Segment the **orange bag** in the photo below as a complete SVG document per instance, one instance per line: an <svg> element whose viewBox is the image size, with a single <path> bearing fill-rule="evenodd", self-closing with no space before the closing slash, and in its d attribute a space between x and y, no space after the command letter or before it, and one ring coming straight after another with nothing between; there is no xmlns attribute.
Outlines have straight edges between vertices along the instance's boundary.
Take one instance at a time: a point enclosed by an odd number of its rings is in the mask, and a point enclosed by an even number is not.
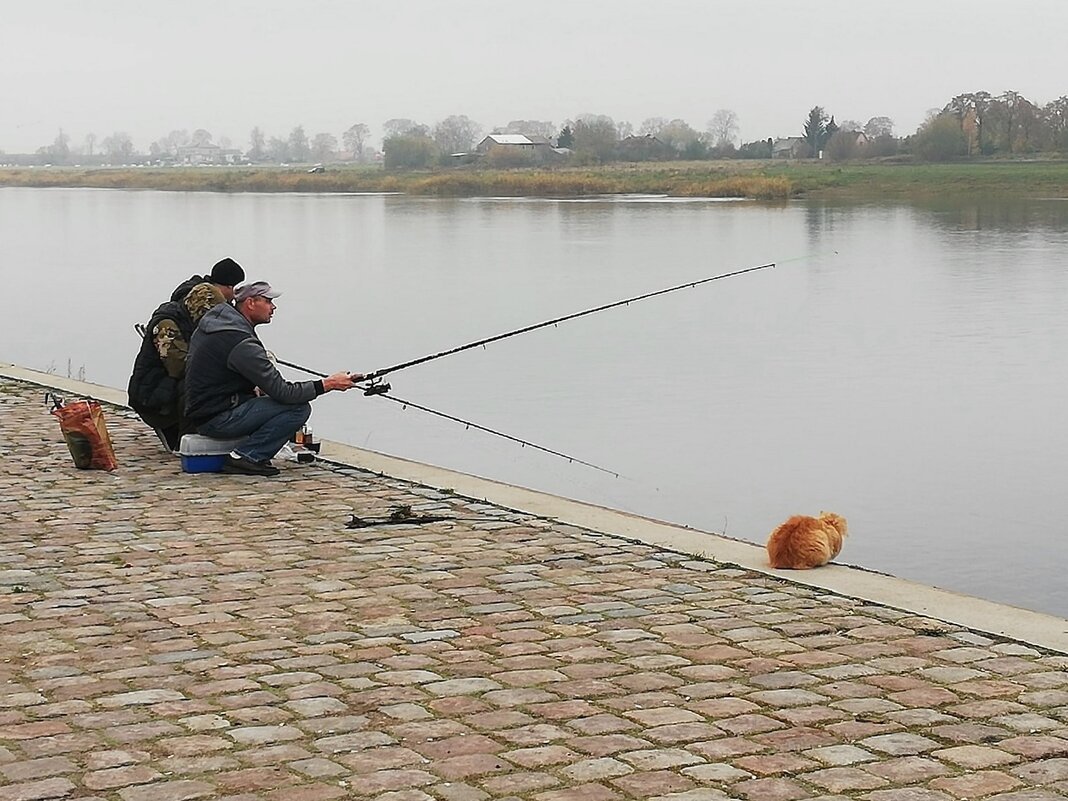
<svg viewBox="0 0 1068 801"><path fill-rule="evenodd" d="M82 469L101 469L109 471L113 470L118 466L100 404L93 400L88 400L65 403L52 393L46 393L46 402L50 396L53 403L51 413L59 419L60 428L77 468Z"/></svg>

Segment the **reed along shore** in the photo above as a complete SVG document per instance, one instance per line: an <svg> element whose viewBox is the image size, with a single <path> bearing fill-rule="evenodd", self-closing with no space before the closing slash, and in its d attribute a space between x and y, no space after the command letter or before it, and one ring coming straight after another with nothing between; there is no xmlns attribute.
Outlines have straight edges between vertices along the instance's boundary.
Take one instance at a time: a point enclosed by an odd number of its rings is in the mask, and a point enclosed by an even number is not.
<svg viewBox="0 0 1068 801"><path fill-rule="evenodd" d="M201 167L80 167L50 166L0 168L0 187L75 187L230 192L398 193L442 197L574 197L634 194L783 201L799 197L845 200L911 199L960 194L1068 198L1068 161L1028 161L996 161L941 164L834 164L812 161L776 162L762 161L669 162L542 169L511 169L445 168L429 171L385 171L380 168L343 164L327 165L323 172L309 172L307 167L241 166Z"/></svg>

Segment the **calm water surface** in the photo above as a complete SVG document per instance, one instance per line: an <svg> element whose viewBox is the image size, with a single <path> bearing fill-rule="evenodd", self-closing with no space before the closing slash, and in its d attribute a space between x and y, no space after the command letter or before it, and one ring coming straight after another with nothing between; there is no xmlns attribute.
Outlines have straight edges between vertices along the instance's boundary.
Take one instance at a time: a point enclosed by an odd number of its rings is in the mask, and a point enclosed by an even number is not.
<svg viewBox="0 0 1068 801"><path fill-rule="evenodd" d="M590 316L399 372L390 377L395 394L619 471L619 479L355 392L316 400L312 422L320 436L763 543L769 531L790 514L834 510L848 517L851 533L839 561L1023 607L1068 616L1064 488L1068 480L1068 317L1068 202L1039 199L1027 202L965 201L936 206L791 204L771 207L747 203L636 198L572 201L486 199L446 201L387 196L233 195L86 190L0 189L0 257L8 300L0 324L0 359L124 388L138 343L132 331L179 281L228 254L284 291L275 320L260 336L281 358L324 372L381 368L528 324L653 290L775 260L779 266Z"/></svg>

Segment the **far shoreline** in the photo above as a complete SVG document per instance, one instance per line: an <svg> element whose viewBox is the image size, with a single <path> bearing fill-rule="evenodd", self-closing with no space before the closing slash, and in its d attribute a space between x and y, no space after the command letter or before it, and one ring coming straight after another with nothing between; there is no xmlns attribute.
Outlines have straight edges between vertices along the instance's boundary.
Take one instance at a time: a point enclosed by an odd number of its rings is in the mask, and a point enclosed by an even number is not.
<svg viewBox="0 0 1068 801"><path fill-rule="evenodd" d="M683 198L731 198L776 202L799 198L847 201L928 199L943 196L976 196L1068 198L1068 160L1034 158L946 163L831 163L812 160L786 161L756 160L620 163L596 166L497 170L449 167L422 171L385 171L379 167L338 163L311 172L308 165L293 166L109 167L44 166L0 167L0 187L31 187L98 188L173 191L382 194L403 194L428 197L517 197L572 198L605 195L660 195Z"/></svg>

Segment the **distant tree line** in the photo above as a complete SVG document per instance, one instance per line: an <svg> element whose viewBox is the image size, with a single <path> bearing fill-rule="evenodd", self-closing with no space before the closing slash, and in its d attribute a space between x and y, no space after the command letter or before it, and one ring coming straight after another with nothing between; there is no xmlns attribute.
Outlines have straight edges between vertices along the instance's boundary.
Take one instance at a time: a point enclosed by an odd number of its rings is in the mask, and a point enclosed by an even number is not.
<svg viewBox="0 0 1068 801"><path fill-rule="evenodd" d="M1068 96L1063 96L1040 107L1014 91L1006 91L996 97L985 91L957 95L939 111L933 111L910 139L910 149L920 158L931 161L943 161L978 156L1068 152Z"/></svg>
<svg viewBox="0 0 1068 801"><path fill-rule="evenodd" d="M983 91L953 97L942 109L932 111L913 135L895 138L890 117L874 116L863 124L853 120L838 121L821 106L813 107L792 136L738 142L739 118L732 110L718 109L700 131L683 119L647 118L635 129L631 123L596 114L582 114L558 126L543 120L514 120L489 132L496 134L522 134L554 148L572 164L585 165L618 161L797 158L821 158L832 162L901 156L930 161L1022 154L1068 152L1068 95L1041 106L1014 91L995 95ZM215 163L261 163L294 164L342 162L381 163L388 169L414 169L468 162L485 133L478 123L463 115L452 115L430 126L404 117L384 122L381 152L370 143L370 126L358 121L337 135L324 132L309 136L299 124L284 137L269 136L258 126L251 130L247 149L234 148L225 136L215 142L210 131L175 130L151 143L146 154L137 151L129 134L119 131L102 138L90 133L78 144L62 129L53 142L28 155L2 158L7 162L50 164ZM498 167L523 166L529 163L513 149L501 148L480 155L485 164Z"/></svg>

